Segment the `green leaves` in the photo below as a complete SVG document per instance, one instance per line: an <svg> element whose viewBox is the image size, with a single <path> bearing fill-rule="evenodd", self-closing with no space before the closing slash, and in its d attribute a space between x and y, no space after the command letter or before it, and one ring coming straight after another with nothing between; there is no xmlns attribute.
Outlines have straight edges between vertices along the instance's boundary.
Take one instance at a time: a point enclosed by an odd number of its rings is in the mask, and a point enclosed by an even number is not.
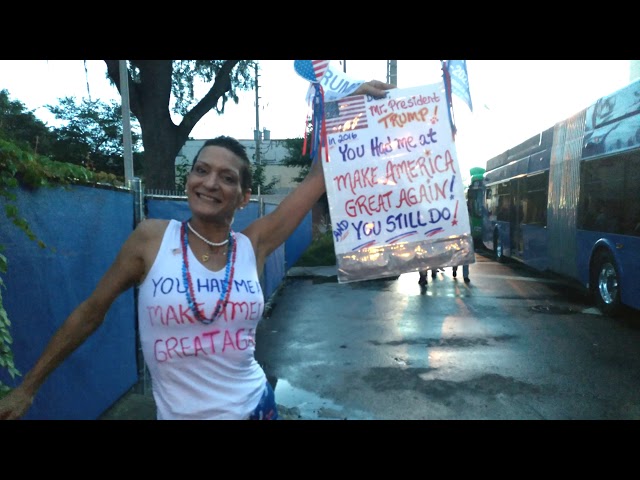
<svg viewBox="0 0 640 480"><path fill-rule="evenodd" d="M5 368L8 372L12 379L22 374L15 368L13 354L10 347L13 342L9 329L11 324L6 311L3 306L1 291L6 286L0 276L0 368ZM7 260L5 256L0 253L0 272L6 273L7 269ZM0 398L9 391L9 387L5 385L0 380Z"/></svg>

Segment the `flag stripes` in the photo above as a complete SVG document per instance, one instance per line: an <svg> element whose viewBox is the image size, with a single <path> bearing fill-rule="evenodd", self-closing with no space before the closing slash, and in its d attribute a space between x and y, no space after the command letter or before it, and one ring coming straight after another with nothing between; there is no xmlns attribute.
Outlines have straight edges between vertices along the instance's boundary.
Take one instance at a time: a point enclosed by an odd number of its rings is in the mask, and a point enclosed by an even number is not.
<svg viewBox="0 0 640 480"><path fill-rule="evenodd" d="M327 60L312 60L313 69L317 80L318 82L323 77L329 65L329 61Z"/></svg>
<svg viewBox="0 0 640 480"><path fill-rule="evenodd" d="M325 103L325 114L326 128L328 134L368 128L364 95L357 95L359 96L347 97L331 102Z"/></svg>

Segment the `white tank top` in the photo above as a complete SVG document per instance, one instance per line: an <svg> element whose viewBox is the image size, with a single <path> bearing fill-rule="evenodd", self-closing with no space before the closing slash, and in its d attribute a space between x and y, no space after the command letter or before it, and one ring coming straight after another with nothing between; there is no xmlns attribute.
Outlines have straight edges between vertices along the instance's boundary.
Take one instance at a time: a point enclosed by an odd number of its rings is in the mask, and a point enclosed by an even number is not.
<svg viewBox="0 0 640 480"><path fill-rule="evenodd" d="M204 324L197 320L189 307L183 275L183 262L180 232L181 222L171 219L166 230L157 256L147 276L138 289L138 314L139 332L144 359L150 372L158 419L246 419L257 405L265 387L266 375L254 357L256 329L264 311L264 297L259 281L253 247L247 236L236 232L237 249L232 288L225 311L210 324ZM195 299L207 317L211 317L216 304L220 298L225 269L215 272L206 269L188 247L188 262Z"/></svg>

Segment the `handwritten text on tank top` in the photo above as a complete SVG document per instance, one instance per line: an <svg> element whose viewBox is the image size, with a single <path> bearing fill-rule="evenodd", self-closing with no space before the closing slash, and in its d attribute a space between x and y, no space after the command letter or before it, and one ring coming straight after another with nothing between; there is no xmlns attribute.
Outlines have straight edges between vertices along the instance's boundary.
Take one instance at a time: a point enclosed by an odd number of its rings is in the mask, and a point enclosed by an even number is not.
<svg viewBox="0 0 640 480"><path fill-rule="evenodd" d="M259 282L252 280L233 280L231 296L225 308L212 324L208 325L201 324L194 316L187 302L186 295L187 287L181 277L160 277L151 279L153 287L152 298L158 299L158 303L154 305L152 300L146 309L146 314L142 319L154 332L155 339L153 348L155 360L160 363L192 356L226 354L255 348L255 330L264 310L262 291ZM197 305L207 318L211 318L222 293L223 281L219 279L194 277L192 281ZM187 336L179 328L186 325L202 325L202 329L195 334L190 329ZM168 305L163 296L174 295L180 294L181 303ZM260 300L252 301L234 301L234 291L239 297L249 294ZM212 296L216 303L211 302Z"/></svg>

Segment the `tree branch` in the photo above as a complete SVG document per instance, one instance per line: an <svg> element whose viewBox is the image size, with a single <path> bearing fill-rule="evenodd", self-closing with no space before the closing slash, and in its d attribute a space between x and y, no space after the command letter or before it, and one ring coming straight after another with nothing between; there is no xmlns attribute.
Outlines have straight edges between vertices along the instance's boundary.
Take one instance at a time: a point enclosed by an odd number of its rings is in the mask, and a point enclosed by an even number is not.
<svg viewBox="0 0 640 480"><path fill-rule="evenodd" d="M212 86L205 96L184 116L178 128L182 133L186 130L188 135L200 119L210 111L215 108L220 98L224 97L225 93L231 90L231 73L234 67L238 64L239 60L227 60L222 66L220 70L217 74L214 82Z"/></svg>

